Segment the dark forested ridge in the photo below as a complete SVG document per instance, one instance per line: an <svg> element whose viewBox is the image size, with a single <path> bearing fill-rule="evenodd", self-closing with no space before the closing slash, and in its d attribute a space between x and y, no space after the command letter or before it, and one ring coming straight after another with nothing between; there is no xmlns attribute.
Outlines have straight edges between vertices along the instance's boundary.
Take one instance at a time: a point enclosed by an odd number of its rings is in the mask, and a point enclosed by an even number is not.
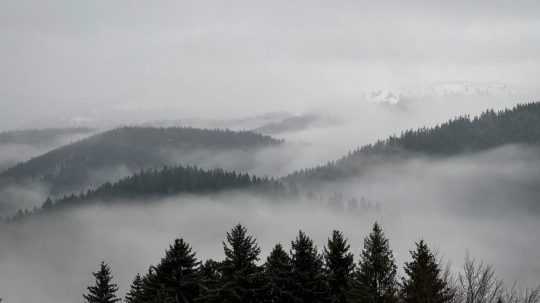
<svg viewBox="0 0 540 303"><path fill-rule="evenodd" d="M538 145L540 141L540 102L517 105L513 108L500 111L489 110L476 117L462 116L431 128L422 128L415 130L409 130L402 132L400 136L394 136L360 148L351 152L346 156L340 159L321 166L296 172L285 178L288 180L302 181L317 180L331 180L355 175L361 173L366 166L384 160L406 157L412 154L419 154L431 156L449 156L464 153L482 151L509 144L517 144Z"/></svg>
<svg viewBox="0 0 540 303"><path fill-rule="evenodd" d="M225 171L221 169L205 170L192 166L178 166L174 167L165 167L158 169L143 170L133 175L112 183L108 182L95 189L90 189L77 195L71 194L55 200L48 198L41 207L33 210L21 210L9 221L17 221L29 215L70 207L86 205L97 202L128 201L142 201L146 198L158 198L178 194L209 194L239 189L251 191L255 193L263 193L282 194L285 189L281 183L272 179L258 177L232 171Z"/></svg>
<svg viewBox="0 0 540 303"><path fill-rule="evenodd" d="M25 180L30 179L44 182L51 186L52 194L78 191L87 187L88 180L92 171L111 170L122 168L130 172L167 165L176 165L176 159L170 159L166 155L193 152L200 150L216 151L233 150L245 150L280 144L282 141L248 131L238 132L226 130L211 130L191 128L176 128L125 127L105 132L59 148L8 169L0 175L0 183Z"/></svg>
<svg viewBox="0 0 540 303"><path fill-rule="evenodd" d="M224 259L220 261L199 259L193 247L182 238L175 239L157 264L149 267L145 273L136 275L125 297L127 303L205 302L238 303L399 303L538 303L540 299L540 288L520 290L515 285L508 289L496 275L492 267L467 257L462 270L455 275L437 259L437 255L424 240L418 241L410 252L410 259L404 265L403 276L398 277L397 266L389 241L379 224L375 223L371 232L364 240L364 245L356 262L348 239L339 231L333 231L321 253L307 234L301 231L291 243L288 253L280 243L276 245L264 261L261 257L261 249L255 237L242 225L238 224L227 233L223 243ZM110 266L103 262L93 274L95 281L82 296L87 303L117 302L121 300Z"/></svg>

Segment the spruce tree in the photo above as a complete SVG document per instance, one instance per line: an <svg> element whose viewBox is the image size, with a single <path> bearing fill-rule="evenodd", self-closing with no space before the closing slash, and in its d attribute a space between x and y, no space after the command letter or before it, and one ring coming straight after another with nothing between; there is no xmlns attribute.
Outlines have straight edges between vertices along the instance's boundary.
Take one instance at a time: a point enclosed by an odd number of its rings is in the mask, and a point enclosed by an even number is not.
<svg viewBox="0 0 540 303"><path fill-rule="evenodd" d="M325 279L323 268L323 262L322 257L318 252L312 241L304 232L300 231L298 236L292 243L291 258L292 270L292 274L295 284L293 293L297 300L301 302L328 302L328 288Z"/></svg>
<svg viewBox="0 0 540 303"><path fill-rule="evenodd" d="M163 288L162 283L158 280L157 273L157 266L150 266L146 275L143 276L142 281L142 292L139 296L141 302L153 302L156 297L158 292Z"/></svg>
<svg viewBox="0 0 540 303"><path fill-rule="evenodd" d="M328 239L327 245L324 249L325 266L330 293L331 302L342 303L347 303L347 294L351 288L353 269L354 271L354 262L352 253L350 253L350 246L340 231L333 231L332 238Z"/></svg>
<svg viewBox="0 0 540 303"><path fill-rule="evenodd" d="M402 280L402 296L404 303L446 303L452 301L452 291L442 276L441 270L433 254L429 249L425 241L422 240L416 244L416 250L410 252L413 261L405 263L404 271L406 275Z"/></svg>
<svg viewBox="0 0 540 303"><path fill-rule="evenodd" d="M202 264L199 269L199 273L200 285L204 292L206 292L209 290L216 289L219 284L222 277L221 270L221 266L220 262L217 262L211 259L209 259Z"/></svg>
<svg viewBox="0 0 540 303"><path fill-rule="evenodd" d="M100 269L96 272L92 273L95 279L95 285L87 287L88 293L82 296L87 303L115 303L121 300L115 295L118 290L117 285L112 282L113 278L109 266L105 262L101 262Z"/></svg>
<svg viewBox="0 0 540 303"><path fill-rule="evenodd" d="M266 298L267 302L275 303L280 302L286 303L295 302L293 294L294 282L292 278L292 271L291 260L288 254L283 248L281 244L277 244L273 249L267 259L264 268L267 283L266 294Z"/></svg>
<svg viewBox="0 0 540 303"><path fill-rule="evenodd" d="M226 257L223 263L223 273L227 278L241 271L244 271L250 273L257 271L257 267L256 263L259 259L259 256L261 251L255 239L250 235L248 235L246 228L240 224L237 224L231 231L227 233L226 240L223 244L225 255Z"/></svg>
<svg viewBox="0 0 540 303"><path fill-rule="evenodd" d="M351 302L374 303L391 303L396 302L397 282L396 277L397 267L391 250L389 246L389 241L385 236L379 224L376 221L370 234L364 241L364 247L361 253L360 259L353 283L354 283L349 296Z"/></svg>
<svg viewBox="0 0 540 303"><path fill-rule="evenodd" d="M143 280L140 274L137 274L132 283L130 287L130 289L127 293L125 297L125 302L128 303L143 303L142 299L143 289Z"/></svg>
<svg viewBox="0 0 540 303"><path fill-rule="evenodd" d="M211 289L206 291L202 299L205 302L240 302L244 303L259 302L263 301L264 291L264 282L262 272L256 263L259 259L260 249L255 239L247 233L247 229L238 223L231 231L227 233L226 239L223 243L224 250L226 258L221 264L220 268L221 274L221 282L217 289Z"/></svg>
<svg viewBox="0 0 540 303"><path fill-rule="evenodd" d="M199 280L198 271L199 263L194 252L192 250L191 246L182 239L176 239L166 252L165 256L155 268L155 272L147 278L147 280L144 291L144 297L150 297L160 295L173 302L192 302L199 296Z"/></svg>

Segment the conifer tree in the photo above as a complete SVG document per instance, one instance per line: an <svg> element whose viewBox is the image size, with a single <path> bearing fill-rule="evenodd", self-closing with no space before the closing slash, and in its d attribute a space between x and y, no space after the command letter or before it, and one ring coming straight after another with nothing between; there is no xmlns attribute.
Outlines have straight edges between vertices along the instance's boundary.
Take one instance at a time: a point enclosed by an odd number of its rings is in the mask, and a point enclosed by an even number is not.
<svg viewBox="0 0 540 303"><path fill-rule="evenodd" d="M140 274L137 274L132 283L130 287L130 289L126 295L125 300L126 303L142 303L143 284L143 280Z"/></svg>
<svg viewBox="0 0 540 303"><path fill-rule="evenodd" d="M304 232L300 231L298 236L292 243L291 257L292 271L292 276L295 282L294 295L300 302L328 302L328 288L324 276L322 256L318 252L312 241Z"/></svg>
<svg viewBox="0 0 540 303"><path fill-rule="evenodd" d="M226 257L223 263L223 272L226 277L231 276L241 271L244 271L249 273L257 271L257 267L256 263L259 259L259 256L261 251L255 239L250 235L248 235L246 228L240 224L237 224L231 231L227 233L226 240L223 244L225 255Z"/></svg>
<svg viewBox="0 0 540 303"><path fill-rule="evenodd" d="M361 253L360 259L353 283L354 283L349 296L351 302L374 303L391 303L396 301L397 284L396 275L397 269L393 255L389 245L389 241L385 236L379 224L376 221L370 234L364 241L364 247Z"/></svg>
<svg viewBox="0 0 540 303"><path fill-rule="evenodd" d="M163 287L160 281L158 281L157 272L157 266L150 266L147 273L142 278L142 293L140 294L138 299L142 302L152 302L156 296L159 290Z"/></svg>
<svg viewBox="0 0 540 303"><path fill-rule="evenodd" d="M330 293L331 302L342 303L347 303L347 294L351 288L353 269L354 271L354 262L352 253L350 251L350 246L340 231L333 231L332 238L328 239L327 245L324 249L324 253L325 265Z"/></svg>
<svg viewBox="0 0 540 303"><path fill-rule="evenodd" d="M155 268L155 272L150 276L147 279L144 291L144 297L150 297L160 295L173 302L192 302L199 296L199 280L198 271L199 263L194 252L192 250L191 246L182 239L176 239L166 252L165 256Z"/></svg>
<svg viewBox="0 0 540 303"><path fill-rule="evenodd" d="M267 302L275 303L280 302L286 303L291 302L295 302L293 294L294 281L292 279L292 271L291 260L288 254L283 248L281 244L277 244L273 249L267 259L264 269L267 283L266 296Z"/></svg>
<svg viewBox="0 0 540 303"><path fill-rule="evenodd" d="M247 233L247 229L238 223L231 231L227 233L226 239L223 243L224 250L226 258L221 264L221 285L216 289L207 291L201 300L208 302L240 302L244 303L255 302L262 302L264 294L264 282L262 272L260 268L255 264L259 260L260 250L255 239Z"/></svg>
<svg viewBox="0 0 540 303"><path fill-rule="evenodd" d="M87 303L113 303L121 301L116 295L118 289L117 285L112 282L113 278L109 266L105 262L101 262L100 269L96 272L92 273L95 279L95 285L87 287L88 293L82 296Z"/></svg>
<svg viewBox="0 0 540 303"><path fill-rule="evenodd" d="M433 254L429 249L425 241L422 240L416 244L416 250L410 252L413 261L406 263L404 269L406 276L402 280L402 296L404 303L444 303L451 302L452 298L452 292L444 279L440 268Z"/></svg>
<svg viewBox="0 0 540 303"><path fill-rule="evenodd" d="M216 289L219 284L222 277L221 270L221 266L220 262L217 262L211 259L209 259L202 264L199 269L199 273L200 285L204 292L212 289Z"/></svg>

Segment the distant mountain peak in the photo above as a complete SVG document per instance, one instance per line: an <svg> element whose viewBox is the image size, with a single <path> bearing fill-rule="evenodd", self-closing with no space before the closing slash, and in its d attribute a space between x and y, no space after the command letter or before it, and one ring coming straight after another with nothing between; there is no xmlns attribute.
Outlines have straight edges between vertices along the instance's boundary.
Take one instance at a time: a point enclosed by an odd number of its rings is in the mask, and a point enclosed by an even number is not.
<svg viewBox="0 0 540 303"><path fill-rule="evenodd" d="M432 99L448 97L473 97L490 96L494 97L507 96L515 96L518 94L516 89L505 83L499 82L484 82L462 81L447 81L443 82L437 82L426 86L415 88L400 88L394 89L390 88L380 89L375 89L364 93L365 99L371 102L376 103L394 105L408 99Z"/></svg>

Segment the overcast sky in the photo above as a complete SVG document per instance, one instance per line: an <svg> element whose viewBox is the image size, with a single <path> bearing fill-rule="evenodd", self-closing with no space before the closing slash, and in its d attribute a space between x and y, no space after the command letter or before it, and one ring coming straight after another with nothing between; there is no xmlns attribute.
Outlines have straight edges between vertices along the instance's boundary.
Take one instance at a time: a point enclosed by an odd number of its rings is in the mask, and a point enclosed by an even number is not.
<svg viewBox="0 0 540 303"><path fill-rule="evenodd" d="M303 112L318 108L366 101L365 95L378 90L415 92L440 83L470 83L484 87L493 85L511 90L515 102L538 100L540 68L540 1L413 1L376 4L384 1L155 1L101 0L85 1L63 0L1 0L0 5L0 129L51 125L89 119L148 119L199 116L209 117L236 116L280 110Z"/></svg>

